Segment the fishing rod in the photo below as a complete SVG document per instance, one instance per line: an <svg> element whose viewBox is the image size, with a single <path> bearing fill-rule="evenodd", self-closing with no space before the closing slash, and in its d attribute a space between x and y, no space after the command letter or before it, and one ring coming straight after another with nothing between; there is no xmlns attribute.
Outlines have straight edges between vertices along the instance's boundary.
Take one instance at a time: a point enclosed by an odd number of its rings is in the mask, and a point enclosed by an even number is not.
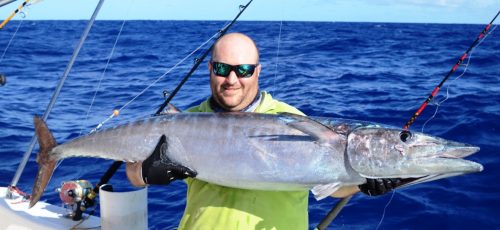
<svg viewBox="0 0 500 230"><path fill-rule="evenodd" d="M104 2L104 0L99 0L97 5L92 16L83 32L81 37L63 74L63 76L59 82L58 86L54 92L45 112L42 117L43 121L46 121L64 84L65 80L66 80L79 53L86 39L88 34L94 23L96 17L100 9ZM24 153L23 158L9 187L16 187L18 181L25 167L36 142L36 135L33 135L28 150ZM10 189L7 191L7 197L11 197Z"/></svg>
<svg viewBox="0 0 500 230"><path fill-rule="evenodd" d="M0 29L2 29L12 18L24 8L27 6L40 2L42 0L25 0L20 6L3 21L0 25ZM4 5L8 4L16 0L8 0L6 1L0 2L0 7Z"/></svg>
<svg viewBox="0 0 500 230"><path fill-rule="evenodd" d="M233 20L232 20L230 24L229 24L219 32L219 36L218 37L212 45L205 51L201 57L196 59L194 66L191 69L177 86L172 92L165 100L163 103L156 112L155 115L159 115L168 104L178 92L180 89L189 78L203 61L213 48L213 47L217 41L219 39L224 35L235 22L251 3L254 0L250 0L246 5L240 5L240 11Z"/></svg>
<svg viewBox="0 0 500 230"><path fill-rule="evenodd" d="M240 11L232 21L225 27L219 32L219 35L215 42L205 52L201 57L196 59L196 63L177 86L172 93L170 93L163 103L156 112L153 116L159 115L181 88L188 79L194 72L206 57L213 47L216 41L226 33L229 29L237 20L240 16L251 3L254 0L250 0L246 5L240 5ZM101 178L99 184L104 184L108 182L117 170L123 163L123 161L115 161Z"/></svg>
<svg viewBox="0 0 500 230"><path fill-rule="evenodd" d="M447 79L450 77L469 54L471 50L479 44L479 43L485 36L500 13L500 10L487 26L483 30L472 44L460 58L445 77L440 83L433 91L424 102L411 118L404 126L402 131L400 135L401 140L405 142L412 135L409 129L410 126L421 113L432 99L437 93ZM322 230L327 228L346 204L347 204L352 197L352 195L340 200L325 217L316 227L315 229Z"/></svg>
<svg viewBox="0 0 500 230"><path fill-rule="evenodd" d="M351 195L341 199L336 205L315 228L314 230L324 230L328 228L328 227L331 223L333 221L343 208L350 200L353 196L354 195Z"/></svg>
<svg viewBox="0 0 500 230"><path fill-rule="evenodd" d="M498 12L488 25L485 27L475 40L458 60L448 73L442 80L434 89L430 95L427 98L404 126L402 131L400 134L400 139L404 142L413 136L412 135L409 128L414 121L419 116L429 103L439 91L442 86L455 71L460 65L467 57L473 48L475 48L488 32L491 27L493 23L500 14L500 9Z"/></svg>

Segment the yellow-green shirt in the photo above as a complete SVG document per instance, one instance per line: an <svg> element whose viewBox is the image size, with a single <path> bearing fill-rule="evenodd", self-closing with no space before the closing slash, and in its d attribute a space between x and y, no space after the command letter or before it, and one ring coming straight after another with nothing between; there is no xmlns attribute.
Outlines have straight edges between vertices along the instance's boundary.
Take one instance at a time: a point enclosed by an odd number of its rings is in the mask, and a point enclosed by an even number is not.
<svg viewBox="0 0 500 230"><path fill-rule="evenodd" d="M271 191L249 190L225 187L209 183L195 179L191 178L185 180L188 186L187 193L187 203L184 214L180 223L179 229L285 229L308 229L308 191L291 192L283 191ZM261 113L275 114L284 112L305 115L295 108L285 103L273 99L270 94L262 91L262 97L260 103L254 112ZM210 107L209 99L197 106L189 109L188 112L214 112Z"/></svg>

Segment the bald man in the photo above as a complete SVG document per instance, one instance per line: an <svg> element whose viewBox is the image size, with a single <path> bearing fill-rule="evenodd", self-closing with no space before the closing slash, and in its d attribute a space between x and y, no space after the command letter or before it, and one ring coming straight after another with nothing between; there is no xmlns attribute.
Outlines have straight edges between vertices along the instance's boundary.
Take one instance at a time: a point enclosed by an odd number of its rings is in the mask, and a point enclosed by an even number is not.
<svg viewBox="0 0 500 230"><path fill-rule="evenodd" d="M179 165L162 165L158 167L160 147L157 147L151 157L141 163L127 164L127 175L132 183L137 186L143 186L147 184L167 184L174 179L185 179L188 186L186 208L178 229L308 229L308 191L266 191L231 188L208 183L195 178L196 172ZM246 35L239 33L232 33L224 36L215 43L208 66L210 77L211 96L199 105L191 108L186 112L252 112L272 114L289 113L304 115L301 111L285 103L273 99L270 94L260 91L258 82L261 69L259 62L259 51L254 41ZM344 197L360 191L357 186L343 187L334 193L333 197Z"/></svg>
<svg viewBox="0 0 500 230"><path fill-rule="evenodd" d="M248 190L232 188L212 184L189 177L186 181L188 186L187 195L187 205L179 229L308 229L308 191L293 192ZM289 105L275 100L267 92L260 92L258 82L261 69L259 62L259 52L253 40L241 33L232 33L224 36L216 42L213 49L211 59L208 64L208 69L210 73L210 85L212 95L198 106L188 109L188 112L253 112L274 114L285 112L303 115L303 113Z"/></svg>

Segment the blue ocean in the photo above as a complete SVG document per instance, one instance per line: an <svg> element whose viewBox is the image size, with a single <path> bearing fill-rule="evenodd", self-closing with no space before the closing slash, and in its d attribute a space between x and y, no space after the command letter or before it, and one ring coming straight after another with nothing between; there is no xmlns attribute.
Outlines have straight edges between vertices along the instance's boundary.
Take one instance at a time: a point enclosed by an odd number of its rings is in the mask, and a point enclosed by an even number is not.
<svg viewBox="0 0 500 230"><path fill-rule="evenodd" d="M404 125L482 30L485 25L306 22L263 22L241 21L229 31L246 33L254 39L260 49L262 69L260 80L261 89L270 92L273 96L298 108L308 115L356 119L382 123L399 127ZM485 165L483 172L454 177L412 186L378 197L369 197L363 194L356 194L331 225L330 229L500 229L500 159L498 152L500 145L500 30L493 30L443 86L441 91L412 126L411 130L420 131L448 139L479 146L482 151L467 158ZM211 42L197 50L223 27L228 21L97 21L81 51L47 122L59 144L85 134L108 118L115 109L122 109L120 115L103 123L105 128L151 116L164 100L164 90L171 93ZM0 33L0 72L6 76L7 82L0 90L0 187L9 185L34 133L33 116L43 114L60 79L87 22L83 21L26 21L11 21ZM151 229L175 229L184 211L186 186L181 180L168 185L149 188L149 225ZM111 164L110 160L82 158L65 159L57 169L42 199L57 205L61 204L55 189L64 181L86 179L95 184ZM172 103L182 110L198 104L210 95L206 59L173 99ZM309 205L310 227L316 226L338 200L333 198L316 201L311 196ZM36 146L18 184L20 189L30 193L36 173ZM118 189L128 189L123 165L109 182Z"/></svg>

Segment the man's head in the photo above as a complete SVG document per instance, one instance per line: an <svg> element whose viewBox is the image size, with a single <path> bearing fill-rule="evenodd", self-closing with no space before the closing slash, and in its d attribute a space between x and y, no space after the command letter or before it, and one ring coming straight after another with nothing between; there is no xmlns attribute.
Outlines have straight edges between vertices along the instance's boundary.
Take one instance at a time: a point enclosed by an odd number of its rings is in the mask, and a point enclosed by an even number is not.
<svg viewBox="0 0 500 230"><path fill-rule="evenodd" d="M244 34L238 33L231 33L220 38L215 44L212 51L212 59L209 63L210 79L210 83L213 99L223 108L229 111L238 111L247 107L255 98L258 91L258 79L261 68L259 64L259 52L253 40ZM248 64L257 65L252 76L248 77L238 77L235 71L230 71L229 75L225 77L215 74L213 70L213 62L217 62L232 65L232 66L244 64Z"/></svg>

